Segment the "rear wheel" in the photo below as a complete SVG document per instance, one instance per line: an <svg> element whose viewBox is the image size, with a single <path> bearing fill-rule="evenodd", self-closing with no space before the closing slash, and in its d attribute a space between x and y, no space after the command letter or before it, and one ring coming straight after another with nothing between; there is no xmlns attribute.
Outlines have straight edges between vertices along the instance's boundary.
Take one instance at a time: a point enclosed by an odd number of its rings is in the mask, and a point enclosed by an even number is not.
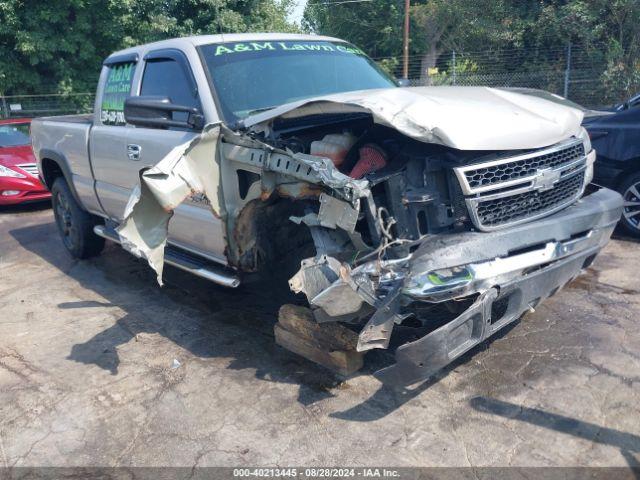
<svg viewBox="0 0 640 480"><path fill-rule="evenodd" d="M622 195L624 200L623 213L620 223L626 232L636 237L640 237L640 172L636 172L628 177L621 185L619 190Z"/></svg>
<svg viewBox="0 0 640 480"><path fill-rule="evenodd" d="M57 177L51 189L52 197L52 205L57 227L66 248L73 257L83 259L98 255L103 249L105 242L104 238L100 237L93 232L93 227L101 222L99 218L84 211L76 201L64 177Z"/></svg>

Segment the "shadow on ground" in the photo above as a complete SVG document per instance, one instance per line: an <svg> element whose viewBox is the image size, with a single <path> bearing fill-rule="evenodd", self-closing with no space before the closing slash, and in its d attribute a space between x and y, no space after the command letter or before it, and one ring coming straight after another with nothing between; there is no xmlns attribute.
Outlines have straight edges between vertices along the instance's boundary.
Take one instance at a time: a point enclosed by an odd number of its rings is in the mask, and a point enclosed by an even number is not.
<svg viewBox="0 0 640 480"><path fill-rule="evenodd" d="M5 214L15 214L28 213L51 209L51 204L50 200L41 200L43 201L13 205L4 205L0 206L0 215Z"/></svg>
<svg viewBox="0 0 640 480"><path fill-rule="evenodd" d="M562 415L548 412L540 409L521 406L495 399L480 396L470 399L470 406L477 411L494 415L530 424L563 433L595 443L602 444L618 448L628 465L633 468L636 478L640 478L640 462L635 458L634 454L640 453L640 436L601 426Z"/></svg>
<svg viewBox="0 0 640 480"><path fill-rule="evenodd" d="M165 269L165 287L159 290L153 274L144 261L135 258L114 245L108 246L102 256L90 260L80 261L72 259L57 240L56 225L52 222L15 229L9 232L25 249L37 255L104 299L105 301L85 300L59 303L58 309L117 308L125 312L114 324L87 341L73 346L67 359L86 364L94 364L116 376L120 363L118 346L128 343L142 333L158 333L201 359L220 357L233 359L227 369L253 369L257 379L299 385L298 401L306 406L332 396L331 390L342 383L342 378L275 345L272 331L280 304L269 285L258 283L236 289L224 288L171 267ZM334 412L330 416L351 421L366 422L383 418L439 381L451 371L496 340L507 334L516 322L461 357L431 379L411 389L393 389L382 386L363 403L341 412ZM376 351L367 356L364 369L359 374L368 375L393 359L386 352Z"/></svg>

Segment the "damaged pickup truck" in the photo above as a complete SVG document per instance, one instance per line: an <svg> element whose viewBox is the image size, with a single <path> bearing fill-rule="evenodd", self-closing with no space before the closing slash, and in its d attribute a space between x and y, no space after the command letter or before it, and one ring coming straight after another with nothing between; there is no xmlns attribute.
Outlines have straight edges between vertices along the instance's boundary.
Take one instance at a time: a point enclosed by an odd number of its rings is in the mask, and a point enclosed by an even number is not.
<svg viewBox="0 0 640 480"><path fill-rule="evenodd" d="M498 89L475 87L400 87L357 48L335 38L278 34L247 34L192 37L159 42L116 52L104 61L93 116L39 118L32 123L33 145L43 182L52 190L56 222L68 251L79 259L99 254L106 238L119 242L129 251L148 260L161 282L164 262L233 288L257 273L273 277L274 288L289 289L307 302L317 323L340 322L358 333L357 351L392 348L397 362L375 373L385 383L408 384L425 379L556 292L589 266L609 238L623 208L620 194L590 185L595 157L579 111L538 97Z"/></svg>

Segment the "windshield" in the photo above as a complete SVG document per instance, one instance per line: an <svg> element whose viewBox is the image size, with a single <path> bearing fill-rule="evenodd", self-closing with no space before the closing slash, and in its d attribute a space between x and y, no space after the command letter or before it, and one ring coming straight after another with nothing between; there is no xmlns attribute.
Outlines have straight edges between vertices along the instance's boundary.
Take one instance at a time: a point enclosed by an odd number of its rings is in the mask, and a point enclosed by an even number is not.
<svg viewBox="0 0 640 480"><path fill-rule="evenodd" d="M395 87L396 83L359 49L343 42L313 41L269 41L265 42L240 42L213 44L201 47L202 54L213 83L224 118L228 121L236 121L253 113L298 100L323 95L349 91Z"/></svg>
<svg viewBox="0 0 640 480"><path fill-rule="evenodd" d="M29 129L29 123L19 123L17 124L8 124L0 125L0 147L6 147L28 145L30 144Z"/></svg>

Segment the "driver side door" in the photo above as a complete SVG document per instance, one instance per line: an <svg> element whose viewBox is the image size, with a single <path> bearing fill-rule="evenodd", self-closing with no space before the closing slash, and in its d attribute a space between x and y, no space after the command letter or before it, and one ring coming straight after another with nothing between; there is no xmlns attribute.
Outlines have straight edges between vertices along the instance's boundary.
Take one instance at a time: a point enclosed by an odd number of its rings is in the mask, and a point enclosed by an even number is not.
<svg viewBox="0 0 640 480"><path fill-rule="evenodd" d="M168 97L172 103L203 111L195 79L187 58L179 49L163 49L149 52L143 58L145 63L139 90L139 96L153 96ZM213 215L206 199L201 196L191 196L176 208L175 213L169 224L169 242L173 244L219 262L225 263L223 231L221 221ZM173 148L190 140L201 133L192 129L175 127L165 128L137 126L129 129L127 136L127 150L129 154L129 166L131 170L127 175L132 188L138 181L138 173L141 168L155 164L167 155ZM173 112L172 119L182 121L187 120L188 112ZM214 151L210 162L215 165Z"/></svg>

